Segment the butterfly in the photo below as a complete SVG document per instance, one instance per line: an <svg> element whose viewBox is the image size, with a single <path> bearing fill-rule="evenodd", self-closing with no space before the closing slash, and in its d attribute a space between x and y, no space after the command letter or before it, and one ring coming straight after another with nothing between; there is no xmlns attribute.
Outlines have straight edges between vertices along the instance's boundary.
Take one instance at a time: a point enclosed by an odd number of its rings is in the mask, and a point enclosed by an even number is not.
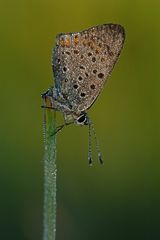
<svg viewBox="0 0 160 240"><path fill-rule="evenodd" d="M53 50L52 62L52 66L55 83L55 85L49 88L42 96L45 99L50 97L51 103L51 108L55 110L63 113L64 119L64 124L56 128L56 133L63 128L63 127L72 123L75 123L79 125L89 125L89 140L91 137L91 129L93 130L96 142L96 146L98 153L98 157L101 163L103 162L99 149L93 124L86 111L91 107L99 95L112 71L114 66L117 61L123 47L125 38L125 32L123 27L118 24L102 24L104 25L99 25L80 32L68 33L62 33L56 36L56 45ZM89 146L89 163L92 164L91 149L90 143Z"/></svg>

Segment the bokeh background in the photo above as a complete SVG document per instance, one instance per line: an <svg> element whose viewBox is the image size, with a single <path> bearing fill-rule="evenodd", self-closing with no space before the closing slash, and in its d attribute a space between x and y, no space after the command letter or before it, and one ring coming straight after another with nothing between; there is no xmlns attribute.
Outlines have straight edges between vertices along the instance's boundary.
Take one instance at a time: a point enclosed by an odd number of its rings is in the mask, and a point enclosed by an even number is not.
<svg viewBox="0 0 160 240"><path fill-rule="evenodd" d="M104 239L113 240L145 240L160 239L160 189L160 147L159 143L160 135L160 43L160 1L152 0L114 0L110 1L104 0L59 1L49 0L17 0L11 1L1 0L0 5L0 87L1 91L0 96L1 107L0 124L0 239L29 240L42 239L43 180L43 112L41 108L42 102L40 94L52 85L51 52L57 33L64 32L80 31L94 25L113 22L122 24L126 30L126 42L119 61L114 70L108 83L100 96L89 112L94 123L105 163L103 167L99 165L96 154L94 154L94 167L89 167L87 162L88 134L86 127L68 126L58 136L57 143L58 191L57 240L90 240ZM95 150L93 140L93 152Z"/></svg>

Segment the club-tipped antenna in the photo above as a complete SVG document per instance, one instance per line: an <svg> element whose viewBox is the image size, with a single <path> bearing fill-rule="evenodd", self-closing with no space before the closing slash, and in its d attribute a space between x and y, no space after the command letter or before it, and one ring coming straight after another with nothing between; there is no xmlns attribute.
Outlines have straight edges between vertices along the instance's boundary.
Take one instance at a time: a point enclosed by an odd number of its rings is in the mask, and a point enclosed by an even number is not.
<svg viewBox="0 0 160 240"><path fill-rule="evenodd" d="M91 148L91 129L93 132L96 146L96 150L98 157L98 161L99 159L100 164L103 164L103 161L99 146L99 144L96 133L94 126L91 120L89 118L89 140L90 138L89 143L89 148ZM91 150L90 151L91 153Z"/></svg>
<svg viewBox="0 0 160 240"><path fill-rule="evenodd" d="M91 146L92 141L91 136L92 138L91 132L92 128L91 130L91 124L89 119L88 129L89 127L88 132L88 159L89 165L92 165L93 161L92 156L92 144Z"/></svg>

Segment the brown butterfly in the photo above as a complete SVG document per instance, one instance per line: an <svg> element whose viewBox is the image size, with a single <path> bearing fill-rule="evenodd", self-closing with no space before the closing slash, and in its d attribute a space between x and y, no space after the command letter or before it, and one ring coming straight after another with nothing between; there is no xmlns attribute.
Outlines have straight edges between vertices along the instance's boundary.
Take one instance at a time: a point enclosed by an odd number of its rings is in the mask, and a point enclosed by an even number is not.
<svg viewBox="0 0 160 240"><path fill-rule="evenodd" d="M53 51L52 65L55 82L55 86L48 89L42 96L45 100L49 96L52 104L51 108L55 110L63 113L65 123L57 128L56 133L66 125L73 123L81 125L89 125L89 140L91 137L91 128L93 131L96 140L95 130L91 121L86 112L92 105L101 92L108 77L109 77L114 66L117 61L124 44L125 35L124 28L118 24L104 24L102 25L96 26L80 32L59 34L56 38L56 45ZM103 163L98 145L97 140L96 141L96 145L100 162ZM91 144L89 144L89 163L92 164L91 149Z"/></svg>

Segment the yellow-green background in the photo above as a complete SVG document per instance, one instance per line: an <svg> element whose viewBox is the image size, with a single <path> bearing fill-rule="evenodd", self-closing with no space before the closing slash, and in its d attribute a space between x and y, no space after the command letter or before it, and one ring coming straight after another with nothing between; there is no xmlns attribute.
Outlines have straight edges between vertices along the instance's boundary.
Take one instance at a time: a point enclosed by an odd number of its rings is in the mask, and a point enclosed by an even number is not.
<svg viewBox="0 0 160 240"><path fill-rule="evenodd" d="M96 129L105 162L104 166L100 166L94 154L94 167L89 167L87 161L87 151L88 133L86 127L69 126L60 133L57 140L58 150L57 154L58 176L58 199L57 240L90 240L106 239L111 240L149 240L160 239L160 189L160 147L159 143L160 137L160 45L160 0L138 0L131 1L123 0L88 0L75 1L53 0L17 0L11 1L1 0L0 5L0 108L0 226L0 239L29 240L42 239L43 172L43 136L42 132L43 112L41 108L42 102L40 94L52 84L51 57L51 51L57 33L79 31L94 25L113 22L122 24L126 30L126 42L119 61L113 72L109 82L96 102L89 111Z"/></svg>

